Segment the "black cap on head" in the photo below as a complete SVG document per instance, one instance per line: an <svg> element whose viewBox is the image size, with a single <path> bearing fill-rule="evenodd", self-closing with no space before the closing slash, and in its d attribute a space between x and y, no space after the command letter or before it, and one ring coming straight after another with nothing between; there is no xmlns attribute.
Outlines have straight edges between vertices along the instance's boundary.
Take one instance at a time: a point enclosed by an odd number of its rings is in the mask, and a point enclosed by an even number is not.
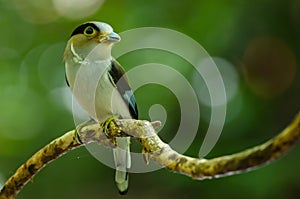
<svg viewBox="0 0 300 199"><path fill-rule="evenodd" d="M94 28L96 30L100 31L98 27L93 23L88 22L88 23L83 24L77 27L72 33L70 37L71 37L78 34L83 34L85 29L86 29L86 27L90 26Z"/></svg>

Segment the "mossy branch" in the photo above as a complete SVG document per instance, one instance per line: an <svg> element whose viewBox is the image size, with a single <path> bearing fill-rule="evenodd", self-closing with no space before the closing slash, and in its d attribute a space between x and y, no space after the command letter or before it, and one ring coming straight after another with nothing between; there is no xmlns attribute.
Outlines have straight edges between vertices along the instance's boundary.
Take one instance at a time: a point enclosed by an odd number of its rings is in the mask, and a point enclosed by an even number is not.
<svg viewBox="0 0 300 199"><path fill-rule="evenodd" d="M297 144L300 138L300 112L295 119L277 136L262 144L235 154L209 159L202 159L194 158L179 154L175 151L167 144L161 141L157 135L154 126L158 123L151 123L147 121L137 120L117 120L109 124L109 138L103 133L103 129L99 124L89 121L77 127L77 130L73 130L56 139L36 153L13 174L7 181L1 190L0 195L0 199L11 199L15 197L22 188L29 181L45 166L50 162L56 159L67 152L91 142L97 142L106 146L114 147L113 142L116 137L121 136L131 136L137 139L142 145L144 149L152 159L162 166L172 171L192 177L199 180L227 176L251 170L266 164L282 156L290 149Z"/></svg>

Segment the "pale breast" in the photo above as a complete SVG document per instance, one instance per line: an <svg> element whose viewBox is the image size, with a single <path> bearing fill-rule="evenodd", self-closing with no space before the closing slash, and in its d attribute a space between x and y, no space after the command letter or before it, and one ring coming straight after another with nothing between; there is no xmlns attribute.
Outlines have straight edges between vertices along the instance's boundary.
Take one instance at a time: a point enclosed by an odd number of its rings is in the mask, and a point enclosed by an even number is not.
<svg viewBox="0 0 300 199"><path fill-rule="evenodd" d="M89 116L96 120L101 121L105 120L110 117L114 115L119 115L123 118L131 118L128 107L125 103L118 91L114 86L109 78L108 74L108 70L110 65L110 60L109 62L97 63L89 63L73 66L69 66L66 62L66 75L71 89L74 96L82 108L87 112Z"/></svg>

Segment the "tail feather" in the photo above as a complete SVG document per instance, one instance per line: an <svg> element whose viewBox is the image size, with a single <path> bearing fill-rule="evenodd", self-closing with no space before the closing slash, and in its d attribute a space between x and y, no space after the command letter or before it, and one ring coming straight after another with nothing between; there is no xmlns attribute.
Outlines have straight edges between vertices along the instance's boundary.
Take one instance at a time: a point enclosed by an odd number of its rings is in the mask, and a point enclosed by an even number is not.
<svg viewBox="0 0 300 199"><path fill-rule="evenodd" d="M116 170L116 176L115 178L117 187L119 191L119 193L123 195L127 193L128 189L129 178L128 173L129 172L125 172Z"/></svg>
<svg viewBox="0 0 300 199"><path fill-rule="evenodd" d="M131 166L130 149L130 138L117 138L117 140L118 148L114 149L113 150L115 163L116 171L115 178L116 184L119 190L120 194L124 194L127 192L128 188L128 184L129 178L127 170Z"/></svg>

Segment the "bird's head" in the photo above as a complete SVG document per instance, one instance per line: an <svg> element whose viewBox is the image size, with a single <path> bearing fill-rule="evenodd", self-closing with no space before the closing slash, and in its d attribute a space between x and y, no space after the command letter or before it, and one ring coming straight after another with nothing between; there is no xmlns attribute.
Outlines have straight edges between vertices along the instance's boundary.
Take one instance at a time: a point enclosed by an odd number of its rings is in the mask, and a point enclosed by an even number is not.
<svg viewBox="0 0 300 199"><path fill-rule="evenodd" d="M76 28L72 33L65 50L64 57L65 61L69 61L71 60L75 62L78 61L82 61L93 51L95 59L101 60L110 59L111 57L111 49L113 44L120 41L120 36L114 32L112 27L108 24L101 22L96 22L88 22L81 25Z"/></svg>

